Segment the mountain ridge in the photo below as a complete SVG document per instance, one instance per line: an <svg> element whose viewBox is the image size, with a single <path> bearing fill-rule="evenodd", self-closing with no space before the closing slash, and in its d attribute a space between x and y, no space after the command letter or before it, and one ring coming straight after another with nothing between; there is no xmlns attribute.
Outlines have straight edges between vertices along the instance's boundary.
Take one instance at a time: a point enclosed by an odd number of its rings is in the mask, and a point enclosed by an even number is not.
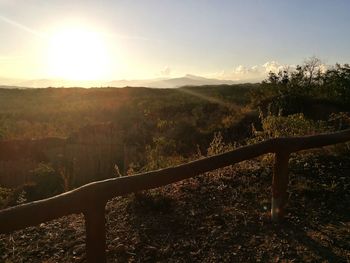
<svg viewBox="0 0 350 263"><path fill-rule="evenodd" d="M53 79L46 79L18 80L14 79L0 78L0 87L11 88L11 87L16 88L35 88L58 87L125 87L127 86L157 88L176 88L184 86L216 85L226 84L230 85L239 83L239 81L229 80L224 80L212 78L208 78L196 75L191 74L187 74L181 77L165 78L143 79L128 80L126 79L107 81L100 81L90 80L81 81L75 80Z"/></svg>

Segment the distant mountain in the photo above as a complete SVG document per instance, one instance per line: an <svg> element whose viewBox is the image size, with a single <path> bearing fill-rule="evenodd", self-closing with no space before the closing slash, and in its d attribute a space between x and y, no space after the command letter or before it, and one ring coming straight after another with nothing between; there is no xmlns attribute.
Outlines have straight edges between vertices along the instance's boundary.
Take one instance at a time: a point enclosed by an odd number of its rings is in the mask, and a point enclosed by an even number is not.
<svg viewBox="0 0 350 263"><path fill-rule="evenodd" d="M144 80L126 81L124 80L114 81L107 83L111 86L115 86L119 87L126 86L139 86L157 88L175 88L185 86L213 85L226 84L235 84L238 82L230 80L226 80L212 79L194 75L187 74L183 77L173 78L168 78Z"/></svg>
<svg viewBox="0 0 350 263"><path fill-rule="evenodd" d="M182 77L172 78L159 78L155 79L135 80L116 80L107 82L101 81L74 81L58 79L45 79L23 80L18 80L0 79L0 85L7 86L14 86L35 88L56 87L124 87L128 86L139 87L164 88L175 88L185 86L213 85L228 84L236 84L238 81L227 80L223 80L208 78L203 77L189 74Z"/></svg>

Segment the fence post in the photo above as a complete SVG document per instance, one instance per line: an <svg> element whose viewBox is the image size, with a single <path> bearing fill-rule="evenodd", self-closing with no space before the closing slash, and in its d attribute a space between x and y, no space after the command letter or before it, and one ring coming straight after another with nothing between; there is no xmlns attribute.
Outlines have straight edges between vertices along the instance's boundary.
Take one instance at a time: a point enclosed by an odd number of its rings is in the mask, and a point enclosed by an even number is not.
<svg viewBox="0 0 350 263"><path fill-rule="evenodd" d="M284 218L285 211L285 207L288 200L288 196L287 189L289 181L288 169L288 165L290 153L285 151L280 151L275 153L274 167L273 171L272 190L271 218L273 222L277 222Z"/></svg>
<svg viewBox="0 0 350 263"><path fill-rule="evenodd" d="M90 207L84 212L86 232L86 241L87 263L106 263L106 237L105 214L105 208L106 202L99 202L94 204Z"/></svg>

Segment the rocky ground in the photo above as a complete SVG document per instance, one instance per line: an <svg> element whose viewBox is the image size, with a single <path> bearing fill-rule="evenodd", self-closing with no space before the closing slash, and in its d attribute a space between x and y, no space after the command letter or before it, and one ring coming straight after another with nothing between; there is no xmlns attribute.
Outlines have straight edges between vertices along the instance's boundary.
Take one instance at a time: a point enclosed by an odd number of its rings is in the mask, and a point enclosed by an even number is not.
<svg viewBox="0 0 350 263"><path fill-rule="evenodd" d="M268 161L250 161L157 189L114 199L108 203L106 216L107 224L107 256L109 262L350 262L350 155L299 155L291 160L290 198L286 220L278 225L271 223L269 217L271 190L271 169ZM0 262L85 262L85 237L83 216L74 215L56 220L7 235L0 235Z"/></svg>

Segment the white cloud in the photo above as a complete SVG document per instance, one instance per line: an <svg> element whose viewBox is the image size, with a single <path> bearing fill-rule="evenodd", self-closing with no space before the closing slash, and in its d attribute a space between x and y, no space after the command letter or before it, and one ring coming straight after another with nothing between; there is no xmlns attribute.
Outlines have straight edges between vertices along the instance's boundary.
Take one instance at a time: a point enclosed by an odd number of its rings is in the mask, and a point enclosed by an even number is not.
<svg viewBox="0 0 350 263"><path fill-rule="evenodd" d="M324 64L321 64L319 67L320 71L323 73L325 73L329 68L330 67Z"/></svg>
<svg viewBox="0 0 350 263"><path fill-rule="evenodd" d="M277 73L278 71L287 68L291 69L296 67L292 65L283 65L276 61L268 61L260 65L247 66L245 65L239 65L231 70L222 71L212 75L217 78L224 79L228 79L240 81L259 81L265 79L270 71Z"/></svg>
<svg viewBox="0 0 350 263"><path fill-rule="evenodd" d="M164 77L167 77L171 75L172 71L170 67L168 66L166 66L162 71L161 69L160 75Z"/></svg>
<svg viewBox="0 0 350 263"><path fill-rule="evenodd" d="M261 81L267 78L269 72L277 73L282 70L283 71L285 70L291 72L297 69L295 64L282 64L275 60L271 60L259 65L255 65L251 66L247 65L239 65L230 69L223 70L206 74L207 77L215 78L225 80L233 80L241 82L250 81L254 82ZM324 64L320 64L319 68L321 72L325 72L330 67Z"/></svg>
<svg viewBox="0 0 350 263"><path fill-rule="evenodd" d="M249 67L241 65L240 65L233 69L233 70L231 74L232 75L237 79L246 78L250 78L255 76L253 75L256 75L260 73L260 69L258 65L256 65Z"/></svg>
<svg viewBox="0 0 350 263"><path fill-rule="evenodd" d="M283 69L286 66L284 66L279 63L275 61L269 61L271 62L266 62L266 63L262 65L265 70L266 73L272 72L276 73Z"/></svg>
<svg viewBox="0 0 350 263"><path fill-rule="evenodd" d="M240 65L234 69L233 72L235 74L245 74L247 70L244 66Z"/></svg>
<svg viewBox="0 0 350 263"><path fill-rule="evenodd" d="M263 73L264 71L262 66L257 65L251 66L247 66L239 65L239 66L233 69L232 74L231 74L233 78L238 80L257 79L262 78Z"/></svg>
<svg viewBox="0 0 350 263"><path fill-rule="evenodd" d="M251 71L254 72L258 72L259 68L256 64L255 66L251 67Z"/></svg>

